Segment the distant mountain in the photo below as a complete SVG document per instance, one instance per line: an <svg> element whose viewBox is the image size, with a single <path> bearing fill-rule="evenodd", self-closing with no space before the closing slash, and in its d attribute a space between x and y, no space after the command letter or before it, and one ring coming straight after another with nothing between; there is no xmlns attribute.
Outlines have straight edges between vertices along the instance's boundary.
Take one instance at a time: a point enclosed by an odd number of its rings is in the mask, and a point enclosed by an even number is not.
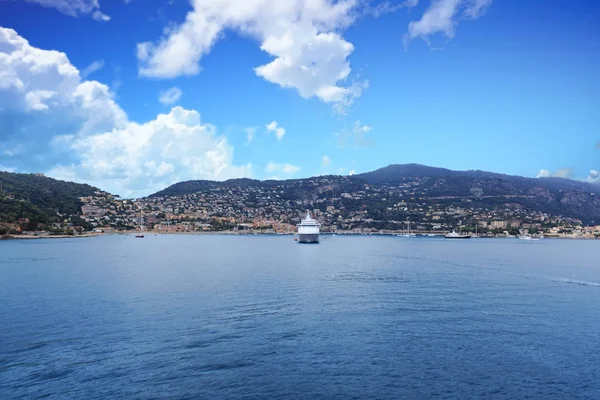
<svg viewBox="0 0 600 400"><path fill-rule="evenodd" d="M351 192L364 189L364 185L375 185L379 187L397 187L403 185L411 186L414 198L419 198L432 202L451 202L461 205L465 200L480 207L491 209L505 203L519 204L530 210L580 219L587 223L594 221L600 222L600 185L559 178L528 178L476 170L458 171L415 164L404 165L392 165L370 172L350 177L327 177L337 188L340 192ZM200 192L211 188L282 187L282 197L311 201L318 198L318 193L314 193L314 187L303 183L326 177L280 181L261 181L249 179L238 179L221 182L209 181L195 181L179 182L149 197L178 196Z"/></svg>
<svg viewBox="0 0 600 400"><path fill-rule="evenodd" d="M561 178L529 178L502 174L478 170L457 171L441 168L433 167L417 164L405 164L401 165L392 165L356 176L372 184L397 184L409 178L420 178L424 177L433 178L461 178L465 181L474 180L492 180L509 182L514 185L523 185L528 188L539 186L552 190L572 190L587 191L596 193L600 193L600 185L595 185L584 182Z"/></svg>
<svg viewBox="0 0 600 400"><path fill-rule="evenodd" d="M529 209L552 214L578 218L589 223L593 221L600 222L600 186L584 182L561 178L530 178L507 175L477 170L467 171L455 171L415 164L393 165L357 176L370 184L385 185L397 185L417 179L426 180L419 188L418 194L430 198L461 197L475 197L480 203L485 204L503 198L508 199Z"/></svg>
<svg viewBox="0 0 600 400"><path fill-rule="evenodd" d="M57 219L59 215L76 215L80 213L81 205L80 197L91 195L100 190L89 185L62 181L53 179L37 174L19 174L0 171L0 222L13 223L22 218L30 219L34 223L47 223Z"/></svg>

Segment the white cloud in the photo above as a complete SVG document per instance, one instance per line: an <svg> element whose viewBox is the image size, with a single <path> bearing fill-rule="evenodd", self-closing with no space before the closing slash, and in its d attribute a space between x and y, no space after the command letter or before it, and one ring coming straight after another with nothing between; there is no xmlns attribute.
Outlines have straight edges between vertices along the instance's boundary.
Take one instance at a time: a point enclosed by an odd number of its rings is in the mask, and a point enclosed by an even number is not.
<svg viewBox="0 0 600 400"><path fill-rule="evenodd" d="M82 81L79 72L69 61L65 54L57 51L47 51L33 47L13 30L0 27L0 106L4 118L18 118L19 125L4 125L3 137L25 139L32 135L44 135L49 137L55 134L63 134L77 130L82 134L90 134L100 130L123 126L127 119L126 115L114 100L108 87L96 81ZM56 127L57 132L52 132L51 127Z"/></svg>
<svg viewBox="0 0 600 400"><path fill-rule="evenodd" d="M82 78L86 78L90 75L104 68L105 64L103 60L96 60L86 67L81 71L81 76Z"/></svg>
<svg viewBox="0 0 600 400"><path fill-rule="evenodd" d="M295 88L303 98L316 97L326 103L333 104L336 111L343 112L364 89L365 83L346 83L352 71L348 58L354 50L354 46L342 37L341 33L354 22L365 2L361 0L291 0L275 2L268 0L192 0L193 10L189 12L181 25L167 31L160 41L139 43L137 47L140 75L150 77L171 78L183 75L193 75L200 72L200 61L224 35L227 30L233 30L258 41L262 50L274 58L271 62L254 68L255 73L264 79L285 88Z"/></svg>
<svg viewBox="0 0 600 400"><path fill-rule="evenodd" d="M344 148L348 146L350 141L357 147L369 147L374 145L374 141L367 135L374 129L370 126L364 125L359 121L356 121L353 125L351 129L347 129L343 131L334 134L337 138L339 148Z"/></svg>
<svg viewBox="0 0 600 400"><path fill-rule="evenodd" d="M246 139L245 146L249 145L253 140L256 133L257 129L256 127L250 127L245 129L246 135Z"/></svg>
<svg viewBox="0 0 600 400"><path fill-rule="evenodd" d="M281 164L273 162L274 161L269 161L265 169L266 172L271 172L269 173L277 172L281 172L286 174L291 175L301 170L301 167L290 164L284 163L286 164Z"/></svg>
<svg viewBox="0 0 600 400"><path fill-rule="evenodd" d="M467 2L467 4L464 13L466 18L476 19L483 15L488 9L491 5L493 0L471 0Z"/></svg>
<svg viewBox="0 0 600 400"><path fill-rule="evenodd" d="M403 37L404 45L406 49L412 40L419 37L429 44L431 36L439 33L443 34L450 39L455 36L455 29L460 20L467 19L477 19L485 13L491 4L493 0L432 0L430 7L425 11L420 20L409 22L408 31Z"/></svg>
<svg viewBox="0 0 600 400"><path fill-rule="evenodd" d="M397 4L393 4L388 1L384 1L377 4L374 7L367 3L366 7L365 14L375 16L373 17L377 18L386 14L393 13L400 9L405 8L409 10L417 6L420 0L405 0L404 2Z"/></svg>
<svg viewBox="0 0 600 400"><path fill-rule="evenodd" d="M70 147L81 157L78 165L57 167L47 174L59 178L76 177L80 180L88 182L110 182L110 186L129 196L144 195L178 181L193 179L215 179L220 180L251 175L251 165L237 166L232 165L233 149L225 137L219 137L214 126L202 123L198 112L175 107L167 114L161 114L156 119L143 124L129 122L126 127L95 135L78 138L72 141Z"/></svg>
<svg viewBox="0 0 600 400"><path fill-rule="evenodd" d="M327 166L331 164L331 159L326 155L325 155L322 157L321 166Z"/></svg>
<svg viewBox="0 0 600 400"><path fill-rule="evenodd" d="M419 0L406 0L402 3L402 7L403 6L409 9L416 7L419 3Z"/></svg>
<svg viewBox="0 0 600 400"><path fill-rule="evenodd" d="M82 15L91 14L94 19L100 21L107 21L111 18L101 12L98 0L24 0L30 3L35 3L44 7L53 8L64 14L75 17Z"/></svg>
<svg viewBox="0 0 600 400"><path fill-rule="evenodd" d="M181 98L183 93L180 89L176 87L172 87L165 91L162 91L159 96L159 101L164 105L171 105L177 102Z"/></svg>
<svg viewBox="0 0 600 400"><path fill-rule="evenodd" d="M349 176L351 176L355 175L355 170L353 169L352 168L349 172Z"/></svg>
<svg viewBox="0 0 600 400"><path fill-rule="evenodd" d="M98 10L92 14L92 18L97 21L106 22L110 21L111 17L105 14Z"/></svg>
<svg viewBox="0 0 600 400"><path fill-rule="evenodd" d="M203 123L198 112L177 107L145 123L132 122L114 99L113 95L107 86L96 81L82 80L79 71L71 64L64 53L44 50L33 47L13 30L0 27L0 120L3 128L0 132L0 150L6 149L12 152L7 167L25 171L47 172L50 176L94 184L104 189L126 196L144 195L177 181L189 179L224 179L251 175L251 165L233 165L233 149L224 136L219 136L213 126ZM19 152L13 151L17 145L21 146Z"/></svg>
<svg viewBox="0 0 600 400"><path fill-rule="evenodd" d="M572 178L572 170L568 168L563 168L553 172L549 170L545 169L540 170L536 177L539 178L545 178L552 177L569 179Z"/></svg>
<svg viewBox="0 0 600 400"><path fill-rule="evenodd" d="M600 183L600 171L596 170L591 170L587 179L589 183Z"/></svg>
<svg viewBox="0 0 600 400"><path fill-rule="evenodd" d="M536 177L539 178L543 178L550 177L552 176L552 172L548 170L544 169L542 169L537 175Z"/></svg>
<svg viewBox="0 0 600 400"><path fill-rule="evenodd" d="M276 136L278 140L281 140L286 133L286 131L283 127L279 126L277 122L276 121L272 121L272 122L266 125L266 129L271 132L275 133Z"/></svg>

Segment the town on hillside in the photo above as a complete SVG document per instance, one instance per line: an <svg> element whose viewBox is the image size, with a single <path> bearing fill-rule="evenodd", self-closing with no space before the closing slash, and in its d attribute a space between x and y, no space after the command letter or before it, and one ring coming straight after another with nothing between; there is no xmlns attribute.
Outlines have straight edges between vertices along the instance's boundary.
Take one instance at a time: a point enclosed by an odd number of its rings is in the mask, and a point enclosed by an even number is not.
<svg viewBox="0 0 600 400"><path fill-rule="evenodd" d="M483 195L476 190L470 196L448 199L423 197L418 189L425 179L415 179L399 185L378 185L362 184L357 187L354 181L340 182L340 178L321 177L304 180L302 184L305 195L290 194L290 183L284 181L267 186L254 185L227 187L209 187L194 193L151 197L135 200L122 199L101 191L80 198L81 209L74 222L71 217L53 223L51 229L31 230L21 229L31 221L20 219L12 233L41 236L53 234L66 234L131 232L141 229L158 233L226 232L231 233L292 233L305 210L309 210L322 225L322 231L343 234L395 234L409 230L413 233L440 234L454 230L475 233L481 236L513 236L526 229L530 234L542 234L546 237L600 238L600 226L585 226L579 219L530 210L509 198L494 202L487 201L485 207L476 200Z"/></svg>

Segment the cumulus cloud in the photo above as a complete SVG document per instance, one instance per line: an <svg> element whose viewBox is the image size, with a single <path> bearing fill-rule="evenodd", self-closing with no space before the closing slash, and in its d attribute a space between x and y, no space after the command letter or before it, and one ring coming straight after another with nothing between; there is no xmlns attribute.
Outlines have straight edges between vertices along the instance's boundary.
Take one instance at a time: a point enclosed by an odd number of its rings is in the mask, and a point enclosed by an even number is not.
<svg viewBox="0 0 600 400"><path fill-rule="evenodd" d="M81 76L82 78L86 78L92 74L104 68L105 64L103 60L96 60L86 67L81 71Z"/></svg>
<svg viewBox="0 0 600 400"><path fill-rule="evenodd" d="M321 166L325 167L331 164L331 159L326 155L325 155L322 157Z"/></svg>
<svg viewBox="0 0 600 400"><path fill-rule="evenodd" d="M552 172L548 170L544 169L540 170L536 177L539 178L543 178L550 177L552 176Z"/></svg>
<svg viewBox="0 0 600 400"><path fill-rule="evenodd" d="M441 33L451 40L455 35L455 28L460 21L466 19L477 19L485 13L491 4L493 0L432 0L430 7L425 11L420 20L409 22L408 31L403 37L403 42L406 49L409 46L410 42L416 38L420 38L428 44L430 43L430 36Z"/></svg>
<svg viewBox="0 0 600 400"><path fill-rule="evenodd" d="M39 168L56 160L45 150L54 135L75 134L86 135L123 127L127 121L127 116L114 100L108 87L96 81L82 80L78 70L69 61L66 55L60 52L43 50L33 47L13 30L0 27L0 118L2 129L0 133L0 149L18 142L24 150L11 157L11 162L17 169L30 168ZM29 154L28 157L17 157L22 154ZM64 159L66 155L60 155L60 159Z"/></svg>
<svg viewBox="0 0 600 400"><path fill-rule="evenodd" d="M79 72L63 53L35 48L13 30L0 27L0 144L0 164L19 170L44 172L53 177L91 183L116 193L127 196L144 195L177 181L189 179L224 179L251 175L251 165L233 165L233 149L224 136L219 136L215 127L202 122L198 112L177 107L145 123L132 122L114 99L112 93L107 86L96 81L82 80Z"/></svg>
<svg viewBox="0 0 600 400"><path fill-rule="evenodd" d="M563 168L553 172L549 170L545 169L540 170L536 177L539 178L547 178L552 177L569 179L572 178L573 174L571 169L569 168Z"/></svg>
<svg viewBox="0 0 600 400"><path fill-rule="evenodd" d="M266 127L267 131L275 133L276 136L278 140L281 140L284 136L286 134L286 130L282 127L278 125L277 121L272 121L272 122L266 125Z"/></svg>
<svg viewBox="0 0 600 400"><path fill-rule="evenodd" d="M79 155L80 161L77 165L61 166L49 171L48 175L66 179L75 177L86 182L99 182L110 181L112 187L126 188L125 195L132 196L147 194L149 190L154 191L177 181L193 179L215 179L219 180L235 177L251 175L251 165L232 166L233 148L224 137L219 137L214 126L202 123L198 112L175 107L167 114L161 114L156 119L143 124L130 122L123 128L99 134L74 139L69 146Z"/></svg>
<svg viewBox="0 0 600 400"><path fill-rule="evenodd" d="M183 93L180 89L176 87L173 87L161 92L159 96L159 101L164 105L170 105L176 103L181 98Z"/></svg>
<svg viewBox="0 0 600 400"><path fill-rule="evenodd" d="M109 21L110 17L101 12L98 0L24 0L30 3L35 3L44 7L53 8L64 14L75 17L82 15L92 14L93 19L99 21Z"/></svg>
<svg viewBox="0 0 600 400"><path fill-rule="evenodd" d="M353 169L352 168L349 172L349 176L351 176L355 175L355 170Z"/></svg>
<svg viewBox="0 0 600 400"><path fill-rule="evenodd" d="M285 174L291 175L301 170L301 167L286 163L284 164L276 163L272 161L269 161L265 169L266 172L274 173L277 172L281 172Z"/></svg>
<svg viewBox="0 0 600 400"><path fill-rule="evenodd" d="M338 143L338 147L343 148L348 147L349 144L352 144L357 147L369 147L374 145L374 141L367 135L374 129L370 126L364 125L359 121L356 121L350 130L349 129L333 134L337 137Z"/></svg>
<svg viewBox="0 0 600 400"><path fill-rule="evenodd" d="M255 74L270 82L285 88L293 88L304 98L316 97L326 103L332 104L337 112L344 112L361 93L365 86L364 82L347 82L352 70L348 58L354 50L354 46L343 38L341 33L354 22L365 2L360 0L291 0L274 3L268 0L192 0L193 7L182 24L167 31L165 35L156 42L138 43L137 50L140 75L150 77L171 78L183 75L193 75L200 72L200 61L224 35L225 31L232 30L259 41L261 50L273 57L271 62L254 68Z"/></svg>
<svg viewBox="0 0 600 400"><path fill-rule="evenodd" d="M600 183L600 171L596 170L591 170L587 179L589 183Z"/></svg>

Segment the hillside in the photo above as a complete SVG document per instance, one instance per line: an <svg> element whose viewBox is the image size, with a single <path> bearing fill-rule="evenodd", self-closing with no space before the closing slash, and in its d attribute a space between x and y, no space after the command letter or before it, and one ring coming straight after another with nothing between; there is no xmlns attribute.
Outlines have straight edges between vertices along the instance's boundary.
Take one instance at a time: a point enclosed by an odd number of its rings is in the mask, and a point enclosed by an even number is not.
<svg viewBox="0 0 600 400"><path fill-rule="evenodd" d="M384 199L404 199L393 194L398 188L410 187L410 199L420 199L430 204L443 203L448 205L463 206L467 204L489 210L501 208L506 204L524 207L529 211L580 219L586 223L600 223L600 186L582 182L558 178L528 178L481 171L457 171L414 164L392 165L371 172L345 178L333 176L282 181L261 181L248 179L232 180L223 182L205 181L190 181L178 183L150 196L150 198L169 196L183 196L203 192L209 189L214 191L226 188L246 188L250 187L268 189L277 186L280 190L279 196L284 199L306 202L312 202L319 198L319 186L305 184L320 179L328 180L327 186L335 185L337 195L344 192L353 193L364 189L369 185L380 190ZM376 203L372 201L366 207L374 210L386 207L385 201ZM384 215L380 213L376 217L404 219L403 215Z"/></svg>
<svg viewBox="0 0 600 400"><path fill-rule="evenodd" d="M511 185L512 189L521 189L528 190L534 187L541 187L550 190L575 190L589 192L600 193L600 185L596 185L568 179L560 178L529 178L502 174L478 170L457 171L441 168L431 167L418 164L406 164L402 165L392 165L370 172L358 175L358 177L372 184L397 184L411 178L445 178L458 183L463 182L468 182L474 184L480 183L486 181L495 182L501 185ZM504 191L509 188L503 188Z"/></svg>
<svg viewBox="0 0 600 400"><path fill-rule="evenodd" d="M100 190L89 185L62 181L35 174L19 174L0 171L0 222L14 223L23 218L31 220L31 227L38 223L45 224L56 221L62 216L79 215L82 203L78 198L91 195Z"/></svg>

